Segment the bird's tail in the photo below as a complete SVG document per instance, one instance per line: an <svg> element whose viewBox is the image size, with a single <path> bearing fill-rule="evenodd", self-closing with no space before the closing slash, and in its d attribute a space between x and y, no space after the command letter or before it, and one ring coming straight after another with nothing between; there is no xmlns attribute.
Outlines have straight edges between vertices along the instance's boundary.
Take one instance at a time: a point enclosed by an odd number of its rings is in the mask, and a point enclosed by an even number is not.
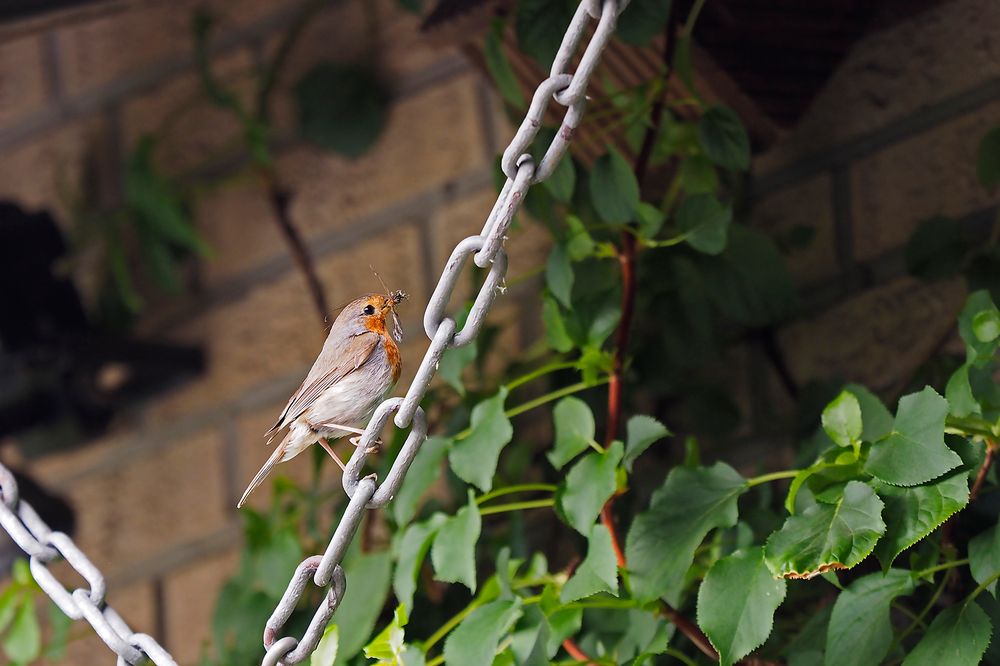
<svg viewBox="0 0 1000 666"><path fill-rule="evenodd" d="M236 508L241 508L249 496L264 480L276 464L283 461L286 450L287 436L286 440L281 442L275 449L271 455L254 477L246 489L238 503Z"/></svg>

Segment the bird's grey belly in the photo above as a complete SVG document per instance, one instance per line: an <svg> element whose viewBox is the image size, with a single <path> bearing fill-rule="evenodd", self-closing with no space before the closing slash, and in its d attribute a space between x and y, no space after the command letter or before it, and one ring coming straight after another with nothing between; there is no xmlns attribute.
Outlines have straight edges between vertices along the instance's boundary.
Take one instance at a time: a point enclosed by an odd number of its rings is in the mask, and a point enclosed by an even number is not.
<svg viewBox="0 0 1000 666"><path fill-rule="evenodd" d="M374 373L354 372L324 391L303 415L309 423L316 427L322 436L329 438L343 437L351 432L320 425L328 423L358 428L364 427L377 407L392 388L391 373Z"/></svg>

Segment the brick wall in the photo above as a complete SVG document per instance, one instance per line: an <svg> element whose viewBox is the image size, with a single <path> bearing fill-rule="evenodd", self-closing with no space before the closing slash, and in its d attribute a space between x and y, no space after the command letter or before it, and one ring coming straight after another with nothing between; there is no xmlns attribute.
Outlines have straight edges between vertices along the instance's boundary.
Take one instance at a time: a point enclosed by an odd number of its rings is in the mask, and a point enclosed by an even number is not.
<svg viewBox="0 0 1000 666"><path fill-rule="evenodd" d="M903 275L900 246L921 218L944 212L976 224L999 199L977 187L973 175L977 139L1000 120L1000 43L990 29L1000 22L1000 9L993 0L954 0L864 39L852 52L797 129L755 160L752 223L777 232L802 224L816 228L814 243L789 257L810 307L806 318L783 329L779 339L796 381L841 375L891 391L948 330L963 293L958 282L920 285ZM20 464L49 488L66 496L78 510L77 541L109 576L110 599L136 628L157 634L182 663L196 662L218 589L237 564L241 529L234 502L267 453L261 436L305 372L322 340L301 279L291 263L260 190L249 181L212 190L198 201L197 218L215 256L200 265L198 293L160 307L140 324L143 335L203 345L209 362L204 376L123 416L108 435L80 449ZM376 265L389 285L404 285L414 298L404 311L406 383L426 345L418 315L455 240L478 231L492 202L492 159L508 133L490 87L455 50L431 48L417 36L416 19L380 0L379 61L395 96L389 125L375 148L355 162L286 141L277 169L293 195L292 216L306 237L332 304L376 287L367 266ZM0 194L33 209L49 208L66 223L67 213L56 183L79 184L84 162L95 163L108 198L121 191L117 164L142 131L157 127L178 101L196 89L187 26L194 1L162 2L112 2L61 20L3 33L0 52ZM215 68L231 82L270 49L295 12L292 2L214 0L209 3L222 16ZM352 57L350 35L361 30L360 3L340 3L325 11L311 24L290 63L290 80L320 58ZM184 116L181 135L163 157L170 169L188 169L232 136L232 125L205 105ZM755 347L734 352L734 367L744 368L755 417L783 402L782 390ZM515 340L538 324L531 302L515 289L498 301L495 317ZM519 275L544 261L544 235L530 227L511 238L511 275ZM95 636L73 642L67 664L91 664L106 657ZM285 88L276 106L279 127L289 128L292 108ZM284 473L304 477L308 460L286 464ZM257 507L267 502L266 485L251 500Z"/></svg>

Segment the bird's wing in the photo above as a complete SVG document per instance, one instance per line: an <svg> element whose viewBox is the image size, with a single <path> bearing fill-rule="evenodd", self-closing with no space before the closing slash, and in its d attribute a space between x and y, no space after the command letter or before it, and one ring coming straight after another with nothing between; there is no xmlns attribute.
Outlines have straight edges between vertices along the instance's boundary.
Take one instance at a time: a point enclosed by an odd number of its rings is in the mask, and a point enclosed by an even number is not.
<svg viewBox="0 0 1000 666"><path fill-rule="evenodd" d="M371 355L379 340L379 335L372 332L363 332L349 338L344 346L333 349L323 350L303 382L293 395L275 424L265 435L269 439L283 427L297 418L310 407L324 391L361 366Z"/></svg>

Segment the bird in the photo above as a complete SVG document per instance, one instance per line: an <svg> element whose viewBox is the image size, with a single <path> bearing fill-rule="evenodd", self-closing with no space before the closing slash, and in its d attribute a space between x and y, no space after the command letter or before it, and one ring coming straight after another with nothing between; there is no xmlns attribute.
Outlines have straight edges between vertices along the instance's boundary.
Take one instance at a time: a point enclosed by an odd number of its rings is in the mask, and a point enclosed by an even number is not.
<svg viewBox="0 0 1000 666"><path fill-rule="evenodd" d="M251 481L237 505L240 509L251 493L258 487L277 464L291 459L318 441L344 471L345 466L326 440L356 434L351 440L356 446L363 430L359 428L367 423L376 408L392 390L399 378L403 366L398 344L402 341L402 331L394 308L408 297L404 291L388 291L384 294L372 293L357 298L343 308L332 325L322 349L303 382L291 397L276 422L265 434L269 445L286 426L287 433Z"/></svg>

